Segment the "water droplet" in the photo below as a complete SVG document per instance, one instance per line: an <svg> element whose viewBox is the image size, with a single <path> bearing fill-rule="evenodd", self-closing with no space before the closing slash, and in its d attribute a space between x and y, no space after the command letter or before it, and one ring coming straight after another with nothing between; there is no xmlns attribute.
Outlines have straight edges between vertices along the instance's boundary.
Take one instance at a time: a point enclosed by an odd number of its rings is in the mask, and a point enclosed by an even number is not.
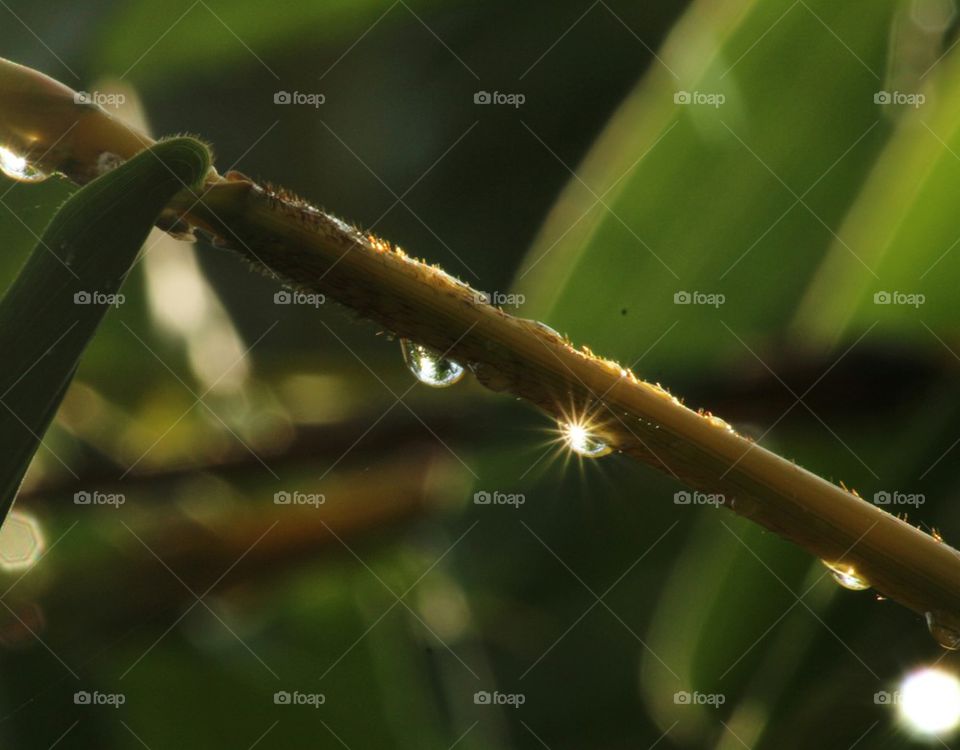
<svg viewBox="0 0 960 750"><path fill-rule="evenodd" d="M850 565L838 563L830 563L822 561L824 565L830 572L835 581L844 588L855 591L867 590L870 586L869 582L864 578Z"/></svg>
<svg viewBox="0 0 960 750"><path fill-rule="evenodd" d="M539 329L550 336L561 340L561 342L565 338L557 331L553 328L541 322L542 321L532 320L533 324Z"/></svg>
<svg viewBox="0 0 960 750"><path fill-rule="evenodd" d="M949 650L955 650L960 649L960 631L944 622L942 618L935 612L926 612L925 617L929 631L940 646Z"/></svg>
<svg viewBox="0 0 960 750"><path fill-rule="evenodd" d="M583 457L590 458L598 458L610 454L613 449L606 443L595 436L586 424L579 422L562 422L558 425L565 444L574 452Z"/></svg>
<svg viewBox="0 0 960 750"><path fill-rule="evenodd" d="M709 412L705 412L703 415L710 424L715 427L731 433L735 434L734 428L727 422L721 418L716 416Z"/></svg>
<svg viewBox="0 0 960 750"><path fill-rule="evenodd" d="M678 406L682 406L682 403L666 389L658 383L644 385L651 390L657 395L669 401Z"/></svg>
<svg viewBox="0 0 960 750"><path fill-rule="evenodd" d="M510 378L505 375L498 369L482 363L476 363L471 365L470 369L476 377L478 382L487 388L496 392L502 392L508 390L513 382Z"/></svg>
<svg viewBox="0 0 960 750"><path fill-rule="evenodd" d="M418 380L427 385L439 388L451 386L459 381L464 376L464 368L457 363L440 355L433 349L406 339L401 339L401 348L408 367Z"/></svg>
<svg viewBox="0 0 960 750"><path fill-rule="evenodd" d="M19 182L36 183L47 179L49 175L41 171L29 163L27 159L4 147L0 147L0 171L8 177Z"/></svg>

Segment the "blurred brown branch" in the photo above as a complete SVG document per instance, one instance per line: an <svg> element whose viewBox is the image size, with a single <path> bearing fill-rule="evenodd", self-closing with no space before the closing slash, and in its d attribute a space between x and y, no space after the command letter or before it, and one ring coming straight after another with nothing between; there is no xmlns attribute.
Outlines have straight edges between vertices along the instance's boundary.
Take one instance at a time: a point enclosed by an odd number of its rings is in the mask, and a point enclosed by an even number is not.
<svg viewBox="0 0 960 750"><path fill-rule="evenodd" d="M75 626L114 631L140 625L146 616L158 616L194 599L184 584L198 593L205 591L229 569L229 574L210 594L214 596L234 591L254 592L259 584L303 564L328 556L351 556L346 548L363 550L402 530L410 523L429 516L467 492L462 478L447 458L433 449L415 453L415 460L395 459L378 463L373 470L345 472L325 482L319 504L276 504L272 489L265 489L260 502L232 502L197 495L199 487L187 492L186 503L137 505L128 502L119 508L82 506L86 512L112 518L103 535L104 547L86 544L82 576L58 566L55 557L45 567L44 576L31 576L11 592L8 603L14 611L30 611L34 603L41 602L47 623L70 622ZM124 592L110 607L89 608L89 601L110 591ZM0 635L17 630L16 617L8 611L0 618ZM75 613L83 611L86 617L78 619Z"/></svg>

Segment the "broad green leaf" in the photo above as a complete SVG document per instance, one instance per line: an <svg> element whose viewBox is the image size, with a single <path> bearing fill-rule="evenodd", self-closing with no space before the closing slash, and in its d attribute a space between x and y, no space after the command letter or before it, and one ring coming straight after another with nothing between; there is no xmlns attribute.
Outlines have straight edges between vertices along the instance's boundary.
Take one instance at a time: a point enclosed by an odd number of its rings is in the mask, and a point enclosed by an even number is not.
<svg viewBox="0 0 960 750"><path fill-rule="evenodd" d="M53 219L15 281L0 302L0 347L6 363L0 378L0 501L5 514L73 375L81 355L110 306L119 302L119 289L153 223L174 194L185 187L196 184L206 173L211 161L206 147L194 140L182 138L165 141L96 180L72 196ZM123 368L123 353L116 352L116 367Z"/></svg>
<svg viewBox="0 0 960 750"><path fill-rule="evenodd" d="M887 0L794 3L789 0L755 0L748 2L695 2L666 42L657 62L614 116L553 209L519 273L516 286L529 299L526 311L599 352L630 364L675 323L680 322L644 359L644 365L676 368L750 357L737 337L775 336L791 319L809 278L817 267L892 127L873 98L883 85L890 30L898 4ZM722 305L675 304L675 294L724 294Z"/></svg>

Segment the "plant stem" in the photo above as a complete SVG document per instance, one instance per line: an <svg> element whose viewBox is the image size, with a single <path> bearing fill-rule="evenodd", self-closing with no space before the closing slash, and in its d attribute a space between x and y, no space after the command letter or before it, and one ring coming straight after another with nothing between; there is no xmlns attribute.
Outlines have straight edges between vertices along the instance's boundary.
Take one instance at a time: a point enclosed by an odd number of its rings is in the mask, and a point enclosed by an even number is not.
<svg viewBox="0 0 960 750"><path fill-rule="evenodd" d="M615 363L577 349L537 323L512 316L483 302L480 294L439 269L410 258L380 240L367 236L284 195L279 196L235 175L229 175L228 191L213 187L188 216L221 238L235 233L243 242L226 242L255 267L278 276L287 285L327 295L401 336L421 342L471 367L482 385L526 399L560 422L577 421L617 449L701 491L723 494L727 507L799 545L823 560L849 566L881 593L921 613L935 612L942 623L960 615L960 556L954 549L868 502L740 436L721 420L690 410L658 386L641 381Z"/></svg>
<svg viewBox="0 0 960 750"><path fill-rule="evenodd" d="M690 410L657 385L643 382L617 364L579 349L538 323L514 317L484 302L480 294L440 269L412 259L388 243L357 230L282 191L276 192L234 172L222 177L211 172L202 197L184 189L169 207L190 224L210 234L214 244L234 250L253 266L294 288L325 294L399 336L421 342L470 367L484 386L526 399L560 422L576 420L621 452L669 474L696 490L723 494L727 507L802 547L823 560L849 567L884 595L922 614L933 613L940 625L960 633L960 555L956 550L870 503L742 437L719 419ZM90 154L110 152L126 159L141 146L144 136L118 135L118 122L103 112L84 109L83 157L50 156L43 167L60 170L78 182L93 171ZM43 118L32 118L33 152L56 141L69 117L61 112L45 128ZM19 110L5 106L4 76L0 74L0 134L24 131L13 126ZM52 112L49 93L46 107L26 110Z"/></svg>

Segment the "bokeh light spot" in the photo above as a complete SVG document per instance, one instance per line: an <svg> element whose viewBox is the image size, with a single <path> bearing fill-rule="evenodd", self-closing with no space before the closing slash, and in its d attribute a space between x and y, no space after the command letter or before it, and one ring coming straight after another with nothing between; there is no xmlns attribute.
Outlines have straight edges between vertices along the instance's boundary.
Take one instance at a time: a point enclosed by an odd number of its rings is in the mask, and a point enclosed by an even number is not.
<svg viewBox="0 0 960 750"><path fill-rule="evenodd" d="M35 564L42 554L45 547L44 537L39 523L31 515L14 510L9 513L0 530L0 569L8 571L17 571L24 570Z"/></svg>
<svg viewBox="0 0 960 750"><path fill-rule="evenodd" d="M900 686L898 704L900 718L904 725L917 734L928 735L939 735L953 730L960 722L960 681L952 674L941 669L923 668L907 675Z"/></svg>

